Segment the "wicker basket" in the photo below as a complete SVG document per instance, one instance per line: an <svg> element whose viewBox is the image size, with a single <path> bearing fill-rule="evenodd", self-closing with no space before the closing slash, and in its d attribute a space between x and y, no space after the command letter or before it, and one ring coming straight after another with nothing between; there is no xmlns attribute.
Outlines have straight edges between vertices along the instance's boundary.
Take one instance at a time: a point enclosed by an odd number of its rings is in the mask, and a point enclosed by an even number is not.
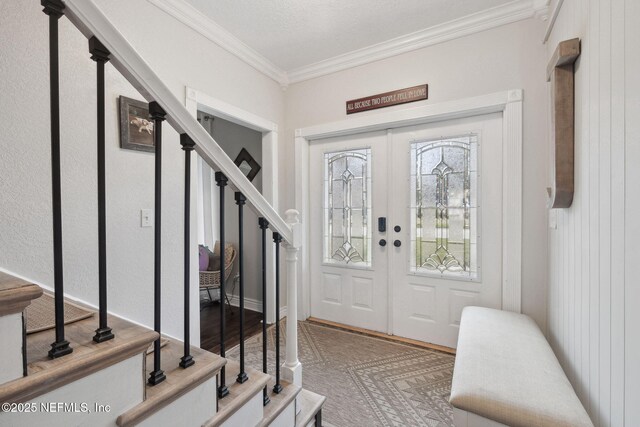
<svg viewBox="0 0 640 427"><path fill-rule="evenodd" d="M199 276L200 288L205 289L218 289L220 286L220 270L216 271L200 271ZM231 244L225 244L225 281L228 280L232 272L233 266L236 256L236 252L234 248ZM214 250L214 254L218 254L220 250L219 245L217 241Z"/></svg>

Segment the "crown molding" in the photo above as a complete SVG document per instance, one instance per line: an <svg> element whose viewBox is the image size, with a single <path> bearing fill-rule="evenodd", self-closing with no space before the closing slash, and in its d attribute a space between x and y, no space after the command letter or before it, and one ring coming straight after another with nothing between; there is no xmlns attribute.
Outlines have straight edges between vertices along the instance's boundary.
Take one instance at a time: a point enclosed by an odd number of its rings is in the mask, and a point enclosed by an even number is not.
<svg viewBox="0 0 640 427"><path fill-rule="evenodd" d="M515 22L535 17L547 21L550 0L517 0L458 19L393 39L286 72L234 36L215 22L184 1L180 0L146 0L234 55L256 69L279 83L284 90L289 84L311 79L394 56Z"/></svg>
<svg viewBox="0 0 640 427"><path fill-rule="evenodd" d="M288 78L286 72L282 70L266 58L244 43L214 21L210 19L192 6L184 1L176 0L146 0L152 4L226 50L257 70L276 81L283 87L288 86Z"/></svg>
<svg viewBox="0 0 640 427"><path fill-rule="evenodd" d="M545 20L546 10L546 0L517 0L509 3L406 35L309 65L288 72L289 82L294 83L318 77L394 56L497 27L537 16Z"/></svg>

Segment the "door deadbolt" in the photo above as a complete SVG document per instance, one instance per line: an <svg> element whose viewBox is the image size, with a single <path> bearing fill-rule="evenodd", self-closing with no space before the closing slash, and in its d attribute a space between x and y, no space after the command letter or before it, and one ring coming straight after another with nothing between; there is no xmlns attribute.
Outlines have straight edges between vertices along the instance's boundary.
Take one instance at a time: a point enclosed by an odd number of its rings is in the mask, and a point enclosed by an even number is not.
<svg viewBox="0 0 640 427"><path fill-rule="evenodd" d="M378 231L382 233L385 232L386 232L386 217L379 217L378 220Z"/></svg>

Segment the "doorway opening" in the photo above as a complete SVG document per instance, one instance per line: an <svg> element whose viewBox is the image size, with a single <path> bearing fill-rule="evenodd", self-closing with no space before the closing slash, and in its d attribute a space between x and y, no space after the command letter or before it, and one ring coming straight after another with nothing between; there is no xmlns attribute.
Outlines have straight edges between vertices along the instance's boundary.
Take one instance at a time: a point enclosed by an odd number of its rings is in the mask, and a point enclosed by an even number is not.
<svg viewBox="0 0 640 427"><path fill-rule="evenodd" d="M199 264L200 306L200 347L213 352L218 352L220 345L220 304L227 304L226 317L229 332L225 338L227 349L235 345L239 334L233 332L233 328L238 326L239 311L238 232L239 228L238 209L233 191L225 191L224 203L225 221L225 249L221 248L219 237L220 203L220 194L214 170L206 162L198 161L199 195L199 230L198 237L200 260ZM251 181L258 191L262 192L262 133L199 110L196 118L232 160L239 159L239 167ZM245 245L244 253L245 319L245 329L247 336L259 332L262 318L259 308L262 306L260 253L258 245ZM244 214L243 226L245 242L259 241L258 217L253 210L247 209ZM225 262L225 295L220 294L220 265Z"/></svg>
<svg viewBox="0 0 640 427"><path fill-rule="evenodd" d="M233 142L233 136L229 137L228 132L244 135L251 139L253 148L251 158L262 167L251 183L260 183L259 190L264 198L274 209L278 210L278 127L276 123L213 97L205 93L186 86L185 91L185 106L194 118L199 119L205 128L210 127L210 133L215 141L232 160L236 159L238 152L242 150L245 140ZM217 199L220 193L215 181L215 173L202 158L196 155L197 167L192 168L192 197L197 200L197 210L195 208L192 234L193 239L214 249L219 227ZM191 274L192 280L191 301L192 335L196 346L201 335L201 326L202 318L198 302L202 299L209 300L209 293L202 294L199 285L199 271L194 266ZM273 270L267 272L267 307L275 306L275 294L274 290L275 274ZM237 209L232 188L227 185L225 193L230 194L231 202L225 196L225 207L233 209L232 213L225 209L225 220L233 217L237 221ZM262 317L262 294L259 298L246 299L248 295L245 291L245 308ZM225 233L225 240L237 239L238 232L237 223L233 227L226 220ZM227 313L236 310L239 303L237 299L238 285L237 280L234 292L229 292L229 302L232 308ZM251 241L247 231L257 229L257 220L253 215L255 223L245 224L245 248ZM275 258L273 245L267 245L266 260L268 265L272 265ZM233 291L233 279L237 274L237 259L232 274L225 284L228 291ZM245 280L245 288L257 287L262 283ZM244 210L246 219L253 210L248 200ZM275 318L273 311L267 310L267 322L272 323ZM219 301L219 294L212 292L212 300ZM280 313L281 317L286 316L286 307L281 307ZM219 322L219 316L212 316L212 322ZM249 161L246 166L241 163L241 170L253 162ZM207 326L218 331L220 326ZM219 339L210 339L219 345ZM286 295L281 295L281 300L286 300ZM245 279L250 275L245 271Z"/></svg>

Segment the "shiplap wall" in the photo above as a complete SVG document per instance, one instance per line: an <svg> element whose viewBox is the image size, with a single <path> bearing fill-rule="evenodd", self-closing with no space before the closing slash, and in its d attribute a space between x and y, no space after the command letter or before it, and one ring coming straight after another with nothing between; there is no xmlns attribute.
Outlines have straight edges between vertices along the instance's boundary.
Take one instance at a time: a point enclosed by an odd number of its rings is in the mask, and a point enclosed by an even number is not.
<svg viewBox="0 0 640 427"><path fill-rule="evenodd" d="M640 306L639 248L640 232L638 225L640 213L640 153L638 136L640 132L640 29L640 0L564 0L547 45L549 58L560 41L579 36L582 41L582 54L576 65L576 148L576 191L572 208L551 211L549 237L550 274L548 314L548 331L549 339L568 376L596 426L640 426Z"/></svg>

